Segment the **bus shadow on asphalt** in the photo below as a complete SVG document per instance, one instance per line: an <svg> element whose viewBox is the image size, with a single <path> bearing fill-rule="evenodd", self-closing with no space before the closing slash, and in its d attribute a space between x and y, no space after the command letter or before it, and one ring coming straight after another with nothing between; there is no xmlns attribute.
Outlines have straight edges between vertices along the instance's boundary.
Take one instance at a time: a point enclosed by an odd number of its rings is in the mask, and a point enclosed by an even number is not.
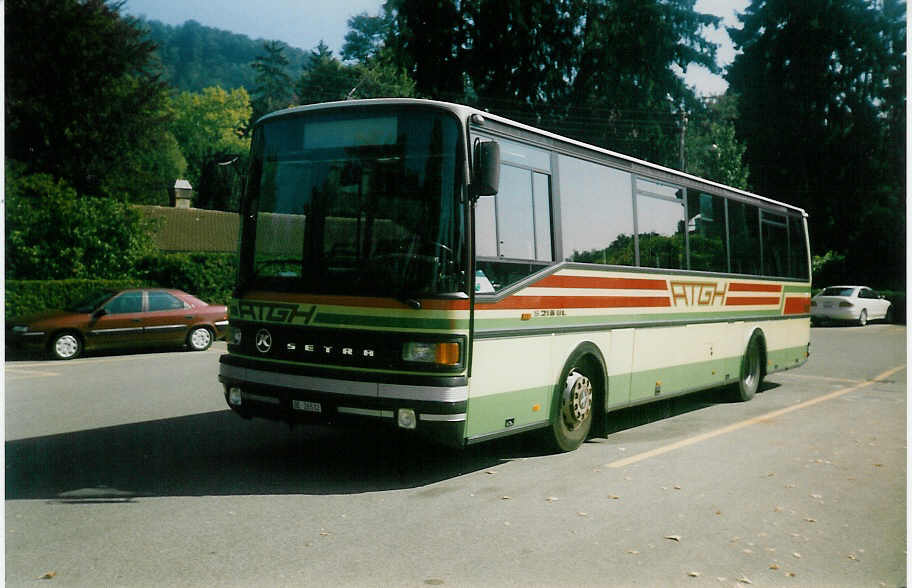
<svg viewBox="0 0 912 588"><path fill-rule="evenodd" d="M736 392L732 386L725 386L684 395L615 411L607 415L606 431L608 435L629 429L722 404L732 404L742 402L736 398ZM764 381L761 385L758 395L777 388L781 384Z"/></svg>
<svg viewBox="0 0 912 588"><path fill-rule="evenodd" d="M209 413L10 441L6 442L5 492L7 500L43 499L71 503L128 503L142 497L291 494L348 494L418 487L490 467L512 459L545 451L521 436L504 439L460 450L448 448L379 429L354 429L323 426L301 426L293 429L263 420L245 421L227 410Z"/></svg>
<svg viewBox="0 0 912 588"><path fill-rule="evenodd" d="M7 500L43 499L66 503L129 503L144 497L293 494L348 494L414 488L493 467L514 459L541 456L550 452L542 435L516 435L459 450L448 448L385 429L357 429L322 426L302 426L292 429L262 420L245 421L225 410L208 413L18 440L6 441L5 491ZM608 418L609 434L726 402L725 390L712 390L613 413Z"/></svg>

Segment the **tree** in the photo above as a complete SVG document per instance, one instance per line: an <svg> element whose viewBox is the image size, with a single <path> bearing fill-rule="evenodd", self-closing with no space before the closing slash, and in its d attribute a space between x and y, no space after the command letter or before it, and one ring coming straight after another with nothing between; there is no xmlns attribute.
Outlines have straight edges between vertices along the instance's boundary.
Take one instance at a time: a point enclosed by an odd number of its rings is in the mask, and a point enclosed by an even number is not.
<svg viewBox="0 0 912 588"><path fill-rule="evenodd" d="M718 24L719 18L694 12L694 0L645 1L639 0L615 0L584 3L578 46L573 58L563 66L562 76L569 81L565 126L575 135L590 142L671 167L679 167L678 146L680 111L698 108L693 91L687 87L676 68L685 71L690 64L702 65L710 71L719 71L715 61L716 46L701 36L701 28Z"/></svg>
<svg viewBox="0 0 912 588"><path fill-rule="evenodd" d="M405 69L415 82L418 95L468 102L534 125L660 163L676 164L679 110L698 106L693 91L685 86L679 72L696 63L716 72L715 46L702 36L701 27L717 25L719 18L694 12L694 0L526 0L439 0L432 2L389 0L383 6L392 23L386 44L396 64Z"/></svg>
<svg viewBox="0 0 912 588"><path fill-rule="evenodd" d="M157 45L157 54L162 64L165 80L178 91L200 92L206 87L219 86L228 90L243 87L249 91L257 86L256 71L251 65L263 51L263 41L251 39L247 36L205 26L193 20L174 26L155 21L140 20L140 24L147 31L147 37ZM282 49L282 56L289 61L286 71L296 72L308 64L307 52L278 42Z"/></svg>
<svg viewBox="0 0 912 588"><path fill-rule="evenodd" d="M144 182L131 182L138 165L143 165L150 146L166 143L167 123L166 111L167 87L160 79L160 71L153 57L155 47L133 19L119 16L122 3L99 0L8 0L5 5L6 151L7 157L27 163L31 171L51 174L64 179L80 193L141 197L150 184L156 185L158 178L148 179L147 174L172 173L174 163L161 160L141 170Z"/></svg>
<svg viewBox="0 0 912 588"><path fill-rule="evenodd" d="M358 98L398 97L414 96L414 85L404 73L380 59L369 59L363 63L347 65L335 58L327 46L322 41L312 53L311 64L300 77L296 86L296 92L301 105L328 101Z"/></svg>
<svg viewBox="0 0 912 588"><path fill-rule="evenodd" d="M56 179L47 174L27 174L20 164L8 163L6 167L6 279L39 279L48 280L74 278L117 279L131 276L139 260L150 251L149 224L134 207L114 199L82 196L64 180Z"/></svg>
<svg viewBox="0 0 912 588"><path fill-rule="evenodd" d="M381 11L380 15L371 17L365 11L348 19L347 24L350 30L345 36L345 41L342 51L342 60L364 63L379 57L385 45L386 40L393 25L392 19L388 13Z"/></svg>
<svg viewBox="0 0 912 588"><path fill-rule="evenodd" d="M386 44L390 49L397 65L406 71L409 78L414 81L418 95L427 97L442 98L461 96L465 90L464 48L466 41L466 23L458 0L386 0L384 11L392 23Z"/></svg>
<svg viewBox="0 0 912 588"><path fill-rule="evenodd" d="M699 111L691 112L686 129L685 150L686 172L724 184L745 190L749 189L748 181L749 171L742 159L746 148L736 137L735 124L738 116L736 96L731 95L708 98Z"/></svg>
<svg viewBox="0 0 912 588"><path fill-rule="evenodd" d="M171 107L174 119L172 130L188 163L187 176L193 186L199 191L205 190L199 183L204 169L213 159L224 163L235 157L245 157L249 149L249 139L245 135L244 131L249 122L252 110L248 93L242 87L228 92L219 87L209 87L200 93L182 92L173 99Z"/></svg>
<svg viewBox="0 0 912 588"><path fill-rule="evenodd" d="M277 41L268 41L263 44L264 54L259 54L251 66L256 72L256 84L253 93L252 105L253 109L253 121L270 112L288 107L294 100L291 76L287 72L289 61L284 54L284 45Z"/></svg>
<svg viewBox="0 0 912 588"><path fill-rule="evenodd" d="M904 137L904 84L905 4L896 0L844 0L809 0L798 3L781 0L754 0L740 19L743 28L728 30L740 51L727 74L731 92L739 94L742 114L735 128L747 147L745 157L758 192L805 207L810 213L814 251L819 254L829 250L846 255L846 266L858 272L846 279L870 281L876 285L898 285L904 282L904 156L900 137Z"/></svg>

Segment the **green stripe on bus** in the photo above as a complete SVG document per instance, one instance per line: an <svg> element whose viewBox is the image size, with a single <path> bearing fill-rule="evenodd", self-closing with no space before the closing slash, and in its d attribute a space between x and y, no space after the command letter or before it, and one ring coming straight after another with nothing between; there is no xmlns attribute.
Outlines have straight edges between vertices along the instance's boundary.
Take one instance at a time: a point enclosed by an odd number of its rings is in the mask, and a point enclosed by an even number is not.
<svg viewBox="0 0 912 588"><path fill-rule="evenodd" d="M550 399L553 389L551 385L482 396L474 397L470 395L467 408L466 437L470 438L483 435L494 434L549 419Z"/></svg>
<svg viewBox="0 0 912 588"><path fill-rule="evenodd" d="M346 366L334 364L318 363L312 363L283 360L270 358L268 359L250 355L246 355L239 353L232 353L233 356L244 358L270 365L286 365L298 367L307 367L325 369L330 369L335 371L368 374L374 373L379 374L389 374L415 376L440 377L457 377L464 376L467 372L444 372L446 373L377 369ZM316 375L313 377L328 377ZM284 374L289 372L276 372Z"/></svg>
<svg viewBox="0 0 912 588"><path fill-rule="evenodd" d="M458 330L468 330L469 324L468 319L432 318L411 318L390 316L332 313L319 312L313 324L354 327L391 328L415 329L445 331Z"/></svg>
<svg viewBox="0 0 912 588"><path fill-rule="evenodd" d="M767 351L767 369L769 372L782 370L797 367L807 360L807 346L796 347L778 350L771 350Z"/></svg>
<svg viewBox="0 0 912 588"><path fill-rule="evenodd" d="M784 285L784 293L796 293L811 294L811 286L807 285Z"/></svg>
<svg viewBox="0 0 912 588"><path fill-rule="evenodd" d="M748 314L736 311L707 313L661 313L629 315L607 315L542 317L523 321L521 317L488 319L476 317L476 331L504 329L551 327L573 327L583 325L590 325L596 328L614 327L619 328L626 328L632 325L647 323L651 325L661 326L662 322L729 321L781 316L780 309L753 311Z"/></svg>
<svg viewBox="0 0 912 588"><path fill-rule="evenodd" d="M741 356L735 356L700 362L659 368L610 376L606 409L611 411L642 403L670 398L680 394L704 390L736 383L739 379ZM501 433L513 427L519 427L549 419L554 387L550 385L476 397L470 393L468 401L466 436L470 438ZM767 352L768 371L772 372L800 366L806 359L806 347L801 346Z"/></svg>

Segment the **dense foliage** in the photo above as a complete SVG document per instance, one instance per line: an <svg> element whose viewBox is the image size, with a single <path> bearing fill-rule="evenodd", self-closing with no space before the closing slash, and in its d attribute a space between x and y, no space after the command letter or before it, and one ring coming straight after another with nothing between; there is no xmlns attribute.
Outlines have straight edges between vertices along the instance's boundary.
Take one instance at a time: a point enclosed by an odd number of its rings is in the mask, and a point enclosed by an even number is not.
<svg viewBox="0 0 912 588"><path fill-rule="evenodd" d="M415 0L388 0L383 7L392 23L387 43L394 59L408 71L419 95L476 104L494 112L595 144L660 163L676 166L679 160L677 146L682 108L699 108L694 94L677 71L696 63L716 72L715 45L702 38L701 27L717 25L719 18L694 12L694 0L618 0L595 2L580 0L545 1L453 0L426 2Z"/></svg>
<svg viewBox="0 0 912 588"><path fill-rule="evenodd" d="M165 108L169 88L160 78L153 55L154 47L132 19L121 17L118 3L101 0L9 0L5 4L6 157L27 163L31 171L62 177L79 192L114 196L139 195L163 188L163 178L179 173L180 161L172 148Z"/></svg>
<svg viewBox="0 0 912 588"><path fill-rule="evenodd" d="M814 252L832 250L846 256L844 280L865 281L897 287L904 283L905 236L905 93L905 4L897 0L842 0L808 0L798 3L785 0L754 0L741 17L742 28L728 30L741 52L727 74L731 92L740 96L741 114L736 123L738 134L747 147L745 158L752 171L752 183L759 192L805 207L811 216Z"/></svg>
<svg viewBox="0 0 912 588"><path fill-rule="evenodd" d="M46 174L23 175L20 166L8 165L6 171L6 278L11 279L40 279L55 280L73 278L116 279L132 275L137 261L151 251L151 239L148 232L149 224L134 207L112 198L82 196L65 181Z"/></svg>
<svg viewBox="0 0 912 588"><path fill-rule="evenodd" d="M190 19L181 25L173 26L156 21L139 21L140 27L146 31L147 37L157 48L157 53L162 65L165 80L178 91L199 92L208 87L217 86L230 90L243 87L250 92L257 84L257 71L251 66L262 52L264 41L251 39L247 36L205 26ZM273 41L274 46L281 47L287 62L287 71L297 73L307 66L309 56L306 51L290 47L282 42Z"/></svg>
<svg viewBox="0 0 912 588"><path fill-rule="evenodd" d="M292 86L292 79L288 72L290 62L285 54L284 47L279 42L271 41L263 44L262 48L265 53L258 54L251 66L256 72L252 105L253 111L251 121L255 121L265 114L287 107L293 103Z"/></svg>
<svg viewBox="0 0 912 588"><path fill-rule="evenodd" d="M415 95L414 85L409 78L382 60L369 60L353 65L344 64L333 56L326 45L321 43L312 54L311 67L301 75L296 86L297 98L300 104L306 104L355 98L396 97L411 97Z"/></svg>
<svg viewBox="0 0 912 588"><path fill-rule="evenodd" d="M211 304L226 304L231 296L237 271L237 255L230 253L155 253L147 256L140 260L136 267L136 274L148 283L173 288L181 289L194 295Z"/></svg>
<svg viewBox="0 0 912 588"><path fill-rule="evenodd" d="M243 87L229 92L219 87L207 87L199 93L182 92L173 98L171 105L173 116L172 130L187 160L187 177L193 186L200 186L199 181L205 167L213 161L224 162L236 157L245 157L249 149L249 140L245 132L252 113L249 96Z"/></svg>
<svg viewBox="0 0 912 588"><path fill-rule="evenodd" d="M816 278L902 289L905 275L905 3L900 0L753 0L730 34L741 52L727 72L728 94L702 100L683 82L682 72L696 64L718 73L714 47L703 34L720 19L695 11L695 0L386 0L378 16L354 15L339 59L323 43L309 51L218 30L190 21L176 27L122 16L122 2L101 0L9 0L5 5L6 146L7 164L7 278L57 279L83 276L176 281L162 285L203 284L214 300L222 300L234 273L227 261L190 256L150 260L144 222L122 202L164 204L176 177L189 178L197 193L197 207L236 210L253 119L289 105L353 98L415 96L462 102L602 146L802 206L809 211ZM612 255L628 254L620 242Z"/></svg>
<svg viewBox="0 0 912 588"><path fill-rule="evenodd" d="M5 314L6 320L48 310L64 309L85 299L100 291L142 287L150 285L143 281L136 279L103 280L97 279L67 279L65 280L6 280L4 296Z"/></svg>

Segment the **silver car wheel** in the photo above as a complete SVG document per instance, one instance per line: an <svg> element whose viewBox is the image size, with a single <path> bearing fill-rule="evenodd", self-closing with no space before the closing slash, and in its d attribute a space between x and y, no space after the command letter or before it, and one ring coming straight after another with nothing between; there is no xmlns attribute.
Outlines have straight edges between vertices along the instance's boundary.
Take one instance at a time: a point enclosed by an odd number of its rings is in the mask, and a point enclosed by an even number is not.
<svg viewBox="0 0 912 588"><path fill-rule="evenodd" d="M76 336L72 334L63 334L55 339L53 346L54 355L59 359L71 359L77 356L80 350L80 343Z"/></svg>
<svg viewBox="0 0 912 588"><path fill-rule="evenodd" d="M191 348L196 351L202 351L208 349L212 342L212 335L208 329L204 327L199 327L190 332L189 339L189 343Z"/></svg>

